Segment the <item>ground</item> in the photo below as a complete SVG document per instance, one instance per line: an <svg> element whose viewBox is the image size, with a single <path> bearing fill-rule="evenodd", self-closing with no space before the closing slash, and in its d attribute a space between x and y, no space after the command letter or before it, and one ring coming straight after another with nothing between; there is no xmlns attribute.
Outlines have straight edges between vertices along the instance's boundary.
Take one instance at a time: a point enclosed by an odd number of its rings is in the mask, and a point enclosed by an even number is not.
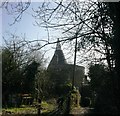
<svg viewBox="0 0 120 116"><path fill-rule="evenodd" d="M90 112L94 109L87 107L74 107L70 112L71 115L75 116L75 115L79 116L83 115L82 116L84 115L88 115L93 112Z"/></svg>
<svg viewBox="0 0 120 116"><path fill-rule="evenodd" d="M37 107L33 106L23 106L19 108L11 108L3 109L2 112L3 112L2 116L37 116ZM58 108L58 106L55 99L51 99L53 100L43 101L42 104L42 111L41 109L42 116L57 116L61 113L60 112L57 108ZM88 115L90 113L91 109L87 107L73 107L71 111L70 110L70 115L75 116L75 115L79 116L84 115Z"/></svg>
<svg viewBox="0 0 120 116"><path fill-rule="evenodd" d="M6 115L11 116L29 116L30 114L30 116L38 114L37 113L37 106L33 104L34 105L29 106L31 105L23 105L19 108L6 108L8 109L3 108L2 111L2 116L8 116ZM52 99L52 100L45 102L47 101L43 101L41 105L42 105L42 108L41 113L46 115L47 114L50 112L52 112L56 107L55 100Z"/></svg>

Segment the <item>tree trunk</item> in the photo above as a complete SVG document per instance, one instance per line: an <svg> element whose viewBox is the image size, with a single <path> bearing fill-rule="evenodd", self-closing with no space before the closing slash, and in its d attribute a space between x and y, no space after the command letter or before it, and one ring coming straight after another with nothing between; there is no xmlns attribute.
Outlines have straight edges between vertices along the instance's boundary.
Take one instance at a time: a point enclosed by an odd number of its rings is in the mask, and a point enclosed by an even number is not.
<svg viewBox="0 0 120 116"><path fill-rule="evenodd" d="M109 8L110 16L114 23L113 28L113 33L114 35L112 43L115 57L115 72L116 74L114 76L116 84L116 88L115 92L116 96L115 94L116 98L116 101L117 105L116 103L119 113L120 111L120 3L118 2L114 3L109 3Z"/></svg>

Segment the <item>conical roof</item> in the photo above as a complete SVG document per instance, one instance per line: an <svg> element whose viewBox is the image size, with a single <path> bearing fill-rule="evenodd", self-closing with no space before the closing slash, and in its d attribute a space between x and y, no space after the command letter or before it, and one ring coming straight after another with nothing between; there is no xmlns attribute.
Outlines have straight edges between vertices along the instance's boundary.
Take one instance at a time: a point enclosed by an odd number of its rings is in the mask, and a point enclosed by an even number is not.
<svg viewBox="0 0 120 116"><path fill-rule="evenodd" d="M61 51L61 46L59 40L59 38L56 46L56 49L51 61L50 62L49 66L48 67L54 66L57 65L62 65L67 64L67 63L62 50Z"/></svg>

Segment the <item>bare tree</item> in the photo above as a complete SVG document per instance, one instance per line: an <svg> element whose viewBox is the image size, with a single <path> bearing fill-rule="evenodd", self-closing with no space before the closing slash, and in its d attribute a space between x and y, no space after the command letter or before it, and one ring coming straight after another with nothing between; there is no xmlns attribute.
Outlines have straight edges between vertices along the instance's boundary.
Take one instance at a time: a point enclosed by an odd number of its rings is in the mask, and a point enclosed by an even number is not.
<svg viewBox="0 0 120 116"><path fill-rule="evenodd" d="M48 33L48 37L47 40L39 40L27 41L26 44L37 43L37 48L36 45L31 49L38 50L48 45L56 43L58 41L53 41L53 39L50 35L49 30L53 28L55 33L56 31L54 30L60 30L61 33L60 42L68 46L70 46L68 54L69 54L71 50L71 54L68 58L72 56L73 56L76 36L77 34L77 40L78 46L77 44L78 51L79 49L78 55L81 60L79 61L78 59L78 62L83 63L81 62L87 61L88 62L92 60L96 62L99 62L107 60L108 65L110 70L112 70L113 65L114 67L113 53L110 42L112 37L112 27L113 23L111 19L107 14L106 16L106 12L104 9L108 7L105 4L97 2L93 2L92 0L87 1L71 0L70 1L58 0L59 1L55 1L45 2L41 3L38 8L32 10L34 11L33 16L36 20L36 25L37 25L46 29ZM6 9L7 13L14 16L15 14L15 19L13 23L11 24L15 24L15 23L20 21L24 13L29 7L31 3L29 1L27 2L19 2L13 3L6 1L2 3L2 8ZM44 42L43 46L39 46L40 42ZM100 54L98 55L95 54Z"/></svg>
<svg viewBox="0 0 120 116"><path fill-rule="evenodd" d="M67 1L59 0L61 1L45 2L38 7L38 9L34 9L35 14L34 16L36 20L36 24L39 26L49 29L61 30L62 32L62 37L60 38L60 42L68 43L73 46L72 49L74 48L76 36L77 34L78 42L77 48L80 49L80 53L82 53L81 55L79 54L83 60L80 62L84 61L83 56L84 55L87 61L94 59L96 62L100 62L106 60L110 69L114 66L114 62L112 56L113 53L110 42L112 37L112 27L113 23L109 16L105 14L104 8L105 10L106 6L102 3L96 2L91 1L91 0L86 2L84 1L80 2L79 0L70 1L66 2ZM53 38L48 38L48 42L49 44L52 39ZM94 57L95 53L100 55L95 55L98 57ZM89 58L86 57L89 55Z"/></svg>
<svg viewBox="0 0 120 116"><path fill-rule="evenodd" d="M4 42L5 42L3 46L3 49L8 49L12 52L15 62L17 62L18 66L20 67L24 67L24 65L29 64L34 60L39 63L43 66L44 65L43 62L45 62L46 59L44 59L44 56L46 52L39 49L37 49L41 47L40 43L38 44L35 40L34 43L25 39L27 38L25 36L23 37L18 36L14 34L10 34L10 36L11 40L7 40L3 37Z"/></svg>
<svg viewBox="0 0 120 116"><path fill-rule="evenodd" d="M10 41L4 39L5 43L4 42L4 46L2 46L2 58L3 56L2 65L2 84L3 94L3 98L5 97L5 99L3 99L3 106L6 104L8 105L8 99L9 94L14 94L27 92L34 93L35 85L34 87L35 81L35 75L36 75L38 71L38 66L40 71L44 69L44 53L40 50L36 51L35 49L34 51L34 45L32 43L32 45L28 42L24 39L26 38L21 38L18 36L11 34L12 38L12 40ZM29 83L27 82L30 81ZM39 46L40 48L40 45Z"/></svg>
<svg viewBox="0 0 120 116"><path fill-rule="evenodd" d="M23 16L25 11L30 7L31 2L28 0L28 2L24 2L20 1L16 2L10 2L7 0L3 1L2 2L0 8L5 9L8 15L12 15L14 18L13 22L9 25L12 25L16 23L21 21L22 17Z"/></svg>

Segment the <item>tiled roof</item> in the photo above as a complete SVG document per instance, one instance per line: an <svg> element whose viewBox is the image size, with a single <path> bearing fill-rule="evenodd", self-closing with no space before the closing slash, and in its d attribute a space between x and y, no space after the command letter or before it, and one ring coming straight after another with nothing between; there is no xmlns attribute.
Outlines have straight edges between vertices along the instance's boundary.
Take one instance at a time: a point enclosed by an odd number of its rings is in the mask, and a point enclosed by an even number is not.
<svg viewBox="0 0 120 116"><path fill-rule="evenodd" d="M61 51L61 46L59 42L59 40L56 46L56 49L51 61L48 67L50 67L56 65L62 65L67 64L67 63L62 50Z"/></svg>

